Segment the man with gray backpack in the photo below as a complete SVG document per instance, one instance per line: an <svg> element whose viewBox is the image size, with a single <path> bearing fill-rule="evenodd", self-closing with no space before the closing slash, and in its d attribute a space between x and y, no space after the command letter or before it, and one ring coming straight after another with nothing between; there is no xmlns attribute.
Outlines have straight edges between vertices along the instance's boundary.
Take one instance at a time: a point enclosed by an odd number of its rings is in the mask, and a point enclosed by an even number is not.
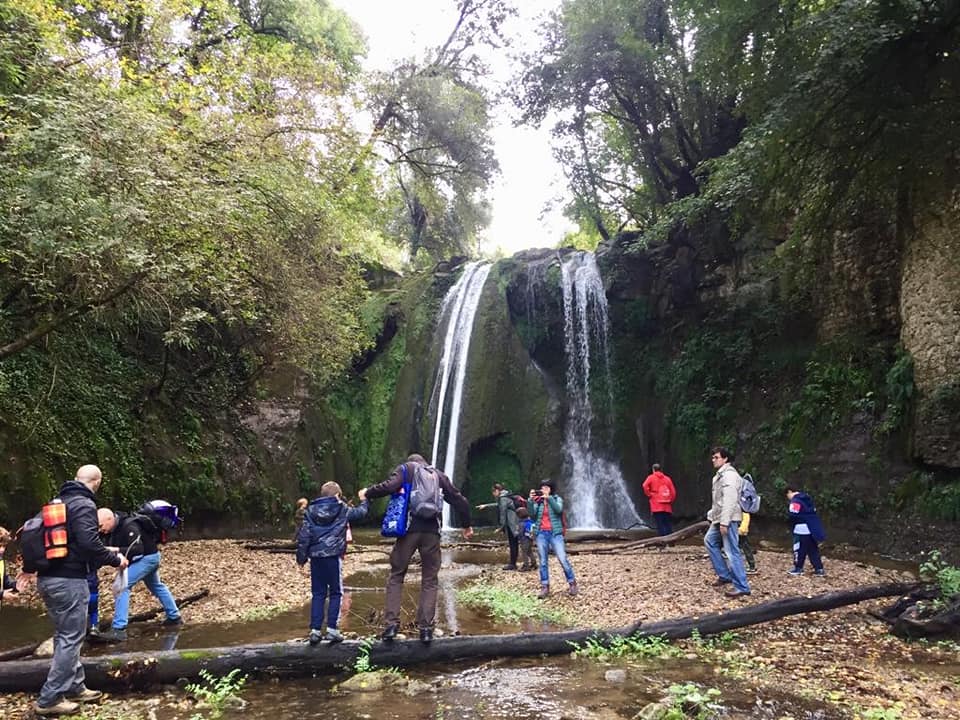
<svg viewBox="0 0 960 720"><path fill-rule="evenodd" d="M441 564L440 532L443 501L449 502L458 512L464 524L463 537L469 539L473 534L471 523L469 502L457 489L445 474L429 465L420 454L411 454L404 463L397 466L387 480L363 491L361 496L370 499L408 492L406 517L402 527L391 534L397 538L390 556L390 573L386 589L384 628L381 637L383 641L393 641L399 632L402 589L407 570L414 553L419 550L421 561L421 588L416 617L420 640L424 643L432 642L438 592L438 577Z"/></svg>
<svg viewBox="0 0 960 720"><path fill-rule="evenodd" d="M749 596L751 592L746 576L744 561L739 549L739 527L743 517L742 499L744 481L732 464L732 455L726 448L718 447L711 452L711 461L716 472L712 481L712 506L706 518L712 523L703 540L718 579L713 584L720 588L733 586L725 592L727 597L736 598Z"/></svg>

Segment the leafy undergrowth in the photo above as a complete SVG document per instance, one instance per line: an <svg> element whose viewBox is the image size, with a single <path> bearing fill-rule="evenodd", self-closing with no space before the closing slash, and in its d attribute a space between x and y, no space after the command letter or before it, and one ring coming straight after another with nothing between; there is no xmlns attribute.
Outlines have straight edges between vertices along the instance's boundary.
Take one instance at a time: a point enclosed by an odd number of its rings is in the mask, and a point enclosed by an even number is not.
<svg viewBox="0 0 960 720"><path fill-rule="evenodd" d="M561 624L571 624L572 619L568 611L546 605L531 593L480 584L476 584L457 592L458 601L470 606L486 608L496 620L504 622L518 622L525 619L540 620Z"/></svg>

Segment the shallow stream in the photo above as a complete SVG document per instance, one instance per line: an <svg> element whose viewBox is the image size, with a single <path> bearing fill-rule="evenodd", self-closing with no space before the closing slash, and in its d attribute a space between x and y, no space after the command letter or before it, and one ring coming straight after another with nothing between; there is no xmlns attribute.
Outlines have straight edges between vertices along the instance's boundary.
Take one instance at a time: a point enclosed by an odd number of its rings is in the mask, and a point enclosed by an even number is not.
<svg viewBox="0 0 960 720"><path fill-rule="evenodd" d="M449 664L439 667L424 666L408 669L405 674L419 691L408 693L396 685L372 692L340 693L334 687L351 673L298 680L250 680L242 694L248 705L236 715L250 720L275 720L279 717L326 718L332 720L354 718L386 718L405 720L456 718L564 718L590 720L633 718L647 705L664 697L671 685L689 683L719 689L725 717L808 720L843 717L835 707L819 700L756 688L742 672L738 679L724 672L722 663L706 663L693 655L610 665L568 656ZM304 638L309 608L301 607L256 620L226 624L187 624L178 631L164 632L155 623L131 625L129 641L122 646L123 651L224 646ZM522 626L494 622L487 613L459 604L455 588L465 580L504 562L504 550L455 545L444 550L437 624L445 633L484 634L549 629L543 622ZM387 566L384 558L346 578L341 627L345 632L369 637L381 627ZM42 639L50 632L47 620L34 610L5 606L0 650ZM181 691L170 689L153 696L129 696L130 707L143 706L155 720L187 719L196 711ZM419 587L419 566L411 567L404 593L404 611L415 609ZM89 653L116 653L118 646L90 646ZM375 544L379 538L359 533L358 543ZM857 561L870 562L866 555Z"/></svg>

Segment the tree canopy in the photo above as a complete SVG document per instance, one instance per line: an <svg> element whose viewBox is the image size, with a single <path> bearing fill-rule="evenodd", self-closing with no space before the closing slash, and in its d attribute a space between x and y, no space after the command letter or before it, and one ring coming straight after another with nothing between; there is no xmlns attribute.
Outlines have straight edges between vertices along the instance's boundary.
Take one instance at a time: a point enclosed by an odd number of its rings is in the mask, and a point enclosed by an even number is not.
<svg viewBox="0 0 960 720"><path fill-rule="evenodd" d="M956 3L936 0L830 0L823 2L753 0L706 3L683 0L567 0L541 30L541 46L527 53L514 98L529 122L553 120L558 156L566 167L574 198L570 214L594 225L603 236L627 226L644 229L714 206L776 221L796 216L796 229L823 228L859 207L888 206L924 187L936 187L951 169L943 160L956 154L959 67L956 52L960 11Z"/></svg>

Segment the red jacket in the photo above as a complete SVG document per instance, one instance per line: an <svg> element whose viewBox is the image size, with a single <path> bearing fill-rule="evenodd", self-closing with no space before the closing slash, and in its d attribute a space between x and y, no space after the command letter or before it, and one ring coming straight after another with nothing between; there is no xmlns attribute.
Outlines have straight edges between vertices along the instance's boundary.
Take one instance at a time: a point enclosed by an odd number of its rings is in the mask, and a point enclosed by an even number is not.
<svg viewBox="0 0 960 720"><path fill-rule="evenodd" d="M672 512L672 506L671 504L676 497L676 492L671 478L661 471L656 471L648 476L645 480L642 487L650 502L651 512Z"/></svg>

